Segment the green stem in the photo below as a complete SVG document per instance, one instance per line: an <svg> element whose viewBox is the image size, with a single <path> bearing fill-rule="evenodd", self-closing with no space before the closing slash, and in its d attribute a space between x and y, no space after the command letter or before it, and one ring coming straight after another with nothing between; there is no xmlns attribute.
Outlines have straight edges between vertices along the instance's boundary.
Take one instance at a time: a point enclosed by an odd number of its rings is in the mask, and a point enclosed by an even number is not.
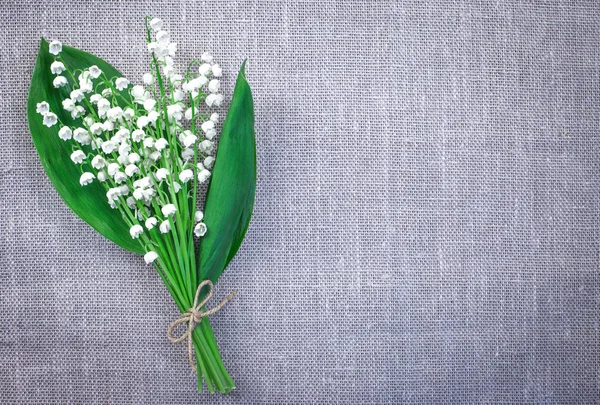
<svg viewBox="0 0 600 405"><path fill-rule="evenodd" d="M225 368L220 357L212 329L210 329L210 325L207 321L209 332L200 326L206 321L206 317L194 330L193 335L193 341L196 348L196 352L200 354L198 360L203 362L207 368L207 372L217 390L222 393L227 393L234 389L235 385Z"/></svg>
<svg viewBox="0 0 600 405"><path fill-rule="evenodd" d="M227 382L227 386L231 389L235 388L235 384L233 380L229 375L222 361L219 351L215 336L208 318L205 318L200 326L212 352L216 359L222 374Z"/></svg>
<svg viewBox="0 0 600 405"><path fill-rule="evenodd" d="M194 220L197 198L197 145L194 145L195 152L194 159L194 170L192 206L188 200L188 184L183 184L179 196L174 191L174 177L169 176L170 201L178 208L174 216L169 218L172 230L161 243L162 235L154 234L158 246L162 251L167 253L170 259L159 265L164 268L163 282L172 284L170 291L181 312L188 310L198 285L195 248L193 236ZM212 329L208 318L204 318L195 328L191 336L195 349L198 377L198 391L202 391L204 380L206 383L208 391L212 393L216 390L223 393L228 392L235 388L235 384L224 367ZM159 120L156 125L156 134L166 138L169 144L170 155L162 154L163 165L173 173L179 172L182 168L179 164L179 157L180 149L175 135L177 131L172 131L167 112L167 103L165 89L156 56L153 52L151 65L154 69L158 86L153 87L155 98L158 102L157 111L163 110L164 130ZM145 21L148 42L152 42L148 22L150 17L146 16ZM192 131L195 135L195 118L191 125ZM195 116L195 103L192 103L192 115ZM171 83L171 99L173 96L173 88ZM157 212L159 207L154 207Z"/></svg>
<svg viewBox="0 0 600 405"><path fill-rule="evenodd" d="M214 392L214 386L211 378L206 369L205 363L202 358L202 354L198 347L194 344L194 348L196 359L196 365L198 381L198 391L202 392L203 385L203 381L205 381L208 389L211 394L215 393Z"/></svg>

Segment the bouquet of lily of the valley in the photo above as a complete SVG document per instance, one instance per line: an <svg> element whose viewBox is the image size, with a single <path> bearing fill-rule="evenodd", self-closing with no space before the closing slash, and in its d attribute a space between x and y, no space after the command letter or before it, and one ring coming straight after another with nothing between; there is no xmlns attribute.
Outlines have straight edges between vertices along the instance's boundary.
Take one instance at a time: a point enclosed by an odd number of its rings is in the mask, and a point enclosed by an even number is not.
<svg viewBox="0 0 600 405"><path fill-rule="evenodd" d="M134 85L107 62L85 52L42 39L32 79L28 103L28 117L31 134L44 168L61 197L78 216L103 235L123 248L143 255L146 263L152 263L181 311L181 316L168 327L168 337L174 344L187 341L189 362L198 373L198 389L202 390L204 380L209 391L228 392L235 387L222 362L208 316L217 311L231 298L232 294L215 306L207 308L214 284L239 249L249 224L255 195L256 173L253 102L242 64L226 118L221 127L218 110L225 98L219 93L222 70L208 52L178 72L173 60L177 47L159 19L145 19L149 54L149 71L143 75L143 85ZM176 337L176 327L183 327L187 328ZM207 191L204 199L199 197L201 189Z"/></svg>

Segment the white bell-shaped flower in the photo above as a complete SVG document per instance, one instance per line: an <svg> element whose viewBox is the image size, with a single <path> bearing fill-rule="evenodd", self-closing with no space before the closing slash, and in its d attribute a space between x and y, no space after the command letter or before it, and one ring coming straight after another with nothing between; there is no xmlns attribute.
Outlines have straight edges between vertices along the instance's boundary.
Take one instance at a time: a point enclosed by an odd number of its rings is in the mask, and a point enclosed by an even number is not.
<svg viewBox="0 0 600 405"><path fill-rule="evenodd" d="M86 154L81 150L77 150L70 154L70 156L71 160L76 164L81 164L86 158Z"/></svg>
<svg viewBox="0 0 600 405"><path fill-rule="evenodd" d="M102 156L98 155L97 155L92 159L91 164L93 168L99 170L105 167L106 165L106 161Z"/></svg>
<svg viewBox="0 0 600 405"><path fill-rule="evenodd" d="M43 115L50 112L50 108L48 103L46 101L42 101L42 102L36 104L36 112L42 115Z"/></svg>
<svg viewBox="0 0 600 405"><path fill-rule="evenodd" d="M214 149L214 144L212 141L208 140L203 140L199 145L199 150L204 154L209 155L213 153Z"/></svg>
<svg viewBox="0 0 600 405"><path fill-rule="evenodd" d="M182 141L183 145L187 148L191 147L196 142L197 138L195 135L191 134L189 135L184 136Z"/></svg>
<svg viewBox="0 0 600 405"><path fill-rule="evenodd" d="M181 104L172 104L174 105L169 105L167 108L167 113L169 118L172 118L176 120L181 120L183 116L183 110Z"/></svg>
<svg viewBox="0 0 600 405"><path fill-rule="evenodd" d="M119 78L117 78L115 82L115 86L119 91L123 91L124 90L128 87L130 83L129 80L123 77Z"/></svg>
<svg viewBox="0 0 600 405"><path fill-rule="evenodd" d="M191 160L194 156L194 150L190 148L186 148L182 151L181 156L181 158L185 161Z"/></svg>
<svg viewBox="0 0 600 405"><path fill-rule="evenodd" d="M135 111L131 108L129 107L125 109L123 113L123 118L128 121L131 121L134 116L135 116Z"/></svg>
<svg viewBox="0 0 600 405"><path fill-rule="evenodd" d="M53 81L53 86L56 88L60 88L64 86L68 83L67 79L63 76L57 76Z"/></svg>
<svg viewBox="0 0 600 405"><path fill-rule="evenodd" d="M58 134L59 138L66 141L71 139L73 134L71 128L67 127L63 127L59 130Z"/></svg>
<svg viewBox="0 0 600 405"><path fill-rule="evenodd" d="M215 127L215 125L214 121L210 120L205 122L201 125L201 129L206 133L208 130L216 128Z"/></svg>
<svg viewBox="0 0 600 405"><path fill-rule="evenodd" d="M215 159L213 156L209 156L205 158L203 162L204 166L205 167L210 170L213 166L215 161Z"/></svg>
<svg viewBox="0 0 600 405"><path fill-rule="evenodd" d="M205 63L201 65L200 65L198 70L199 74L199 75L206 76L210 74L211 70L211 66L209 63Z"/></svg>
<svg viewBox="0 0 600 405"><path fill-rule="evenodd" d="M137 129L131 133L131 137L134 142L139 142L143 140L145 136L145 132L143 130Z"/></svg>
<svg viewBox="0 0 600 405"><path fill-rule="evenodd" d="M63 63L59 61L55 61L51 64L50 68L52 73L55 74L60 74L66 70L66 69Z"/></svg>
<svg viewBox="0 0 600 405"><path fill-rule="evenodd" d="M213 76L217 77L221 77L222 75L222 71L221 67L217 64L213 64L215 65L212 65L212 70Z"/></svg>
<svg viewBox="0 0 600 405"><path fill-rule="evenodd" d="M194 233L196 237L201 237L205 235L207 231L206 223L200 222L195 226L194 231Z"/></svg>
<svg viewBox="0 0 600 405"><path fill-rule="evenodd" d="M116 184L120 184L126 181L127 179L127 175L124 173L120 171L116 172L118 173L115 173L114 177L113 177Z"/></svg>
<svg viewBox="0 0 600 405"><path fill-rule="evenodd" d="M137 239L143 232L143 227L137 223L130 228L130 234L133 239Z"/></svg>
<svg viewBox="0 0 600 405"><path fill-rule="evenodd" d="M167 204L161 208L161 210L162 214L166 217L175 214L177 210L174 204Z"/></svg>
<svg viewBox="0 0 600 405"><path fill-rule="evenodd" d="M98 67L99 66L93 65L88 70L90 77L94 79L98 78L102 74L102 70Z"/></svg>
<svg viewBox="0 0 600 405"><path fill-rule="evenodd" d="M149 98L151 99L148 99L143 102L143 106L146 111L150 111L154 110L156 104L156 100Z"/></svg>
<svg viewBox="0 0 600 405"><path fill-rule="evenodd" d="M163 21L159 18L153 18L149 23L150 28L154 31L158 31L162 29L163 23Z"/></svg>
<svg viewBox="0 0 600 405"><path fill-rule="evenodd" d="M58 121L57 115L53 113L49 112L49 113L44 114L43 119L43 124L48 127L51 127L55 125Z"/></svg>
<svg viewBox="0 0 600 405"><path fill-rule="evenodd" d="M169 174L169 171L165 168L159 168L155 173L155 177L157 181L162 181L166 179Z"/></svg>
<svg viewBox="0 0 600 405"><path fill-rule="evenodd" d="M137 164L139 161L140 163L141 158L139 154L135 152L128 154L128 160L130 164Z"/></svg>
<svg viewBox="0 0 600 405"><path fill-rule="evenodd" d="M113 163L109 163L107 167L107 171L110 176L114 176L119 170L120 169L120 165L117 163L111 162Z"/></svg>
<svg viewBox="0 0 600 405"><path fill-rule="evenodd" d="M208 170L205 169L198 172L198 181L199 183L203 183L207 181L210 178L211 174Z"/></svg>
<svg viewBox="0 0 600 405"><path fill-rule="evenodd" d="M146 264L150 264L154 262L160 256L154 251L149 251L151 252L147 252L144 256L144 260Z"/></svg>
<svg viewBox="0 0 600 405"><path fill-rule="evenodd" d="M117 149L117 145L114 142L110 141L106 141L102 143L101 147L103 152L107 154L109 154L113 152Z"/></svg>
<svg viewBox="0 0 600 405"><path fill-rule="evenodd" d="M170 39L170 35L167 31L161 30L159 31L158 31L156 35L156 39L159 44L160 45L164 45L162 46L168 45Z"/></svg>
<svg viewBox="0 0 600 405"><path fill-rule="evenodd" d="M56 56L57 55L62 51L62 43L58 41L54 40L55 41L50 42L49 47L49 52L54 55Z"/></svg>
<svg viewBox="0 0 600 405"><path fill-rule="evenodd" d="M77 89L76 89L72 91L71 90L70 97L71 99L76 102L80 102L84 99L85 95L84 94L81 90Z"/></svg>
<svg viewBox="0 0 600 405"><path fill-rule="evenodd" d="M210 107L214 106L217 107L221 106L222 103L225 97L221 94L216 94L212 93L207 96L205 100L206 104Z"/></svg>
<svg viewBox="0 0 600 405"><path fill-rule="evenodd" d="M155 124L157 120L160 116L160 114L156 111L152 111L148 113L148 118L149 122L155 125Z"/></svg>
<svg viewBox="0 0 600 405"><path fill-rule="evenodd" d="M109 132L114 130L115 128L114 122L108 120L101 124L104 131Z"/></svg>
<svg viewBox="0 0 600 405"><path fill-rule="evenodd" d="M190 169L184 169L179 175L179 179L182 183L186 183L191 180L193 179L194 175L193 171Z"/></svg>
<svg viewBox="0 0 600 405"><path fill-rule="evenodd" d="M117 107L110 108L107 112L107 118L110 120L115 121L120 120L123 116L123 111L121 107L117 106Z"/></svg>
<svg viewBox="0 0 600 405"><path fill-rule="evenodd" d="M220 87L220 81L217 79L213 79L212 81L211 79L208 85L208 88L211 93L216 93L219 91Z"/></svg>
<svg viewBox="0 0 600 405"><path fill-rule="evenodd" d="M125 174L129 177L131 177L136 174L139 173L139 168L134 164L130 164L125 167Z"/></svg>
<svg viewBox="0 0 600 405"><path fill-rule="evenodd" d="M160 151L164 149L168 145L168 141L167 140L163 138L158 138L154 144L154 148L158 151Z"/></svg>
<svg viewBox="0 0 600 405"><path fill-rule="evenodd" d="M71 116L74 120L75 119L80 117L86 112L84 107L82 106L76 106L74 110L72 111L71 112Z"/></svg>
<svg viewBox="0 0 600 405"><path fill-rule="evenodd" d="M87 145L91 143L91 137L86 129L82 128L76 128L73 132L73 139L83 145Z"/></svg>
<svg viewBox="0 0 600 405"><path fill-rule="evenodd" d="M92 183L94 178L95 178L94 174L93 174L89 172L84 172L80 177L80 185L83 186L87 185Z"/></svg>
<svg viewBox="0 0 600 405"><path fill-rule="evenodd" d="M161 233L165 234L169 232L171 229L170 222L167 220L164 221L160 223L162 224L159 225L159 229Z"/></svg>
<svg viewBox="0 0 600 405"><path fill-rule="evenodd" d="M150 121L147 116L142 116L138 118L136 123L139 129L143 129L145 127L149 125Z"/></svg>
<svg viewBox="0 0 600 405"><path fill-rule="evenodd" d="M100 123L94 123L90 128L91 133L95 135L99 135L102 134L103 130L103 125Z"/></svg>
<svg viewBox="0 0 600 405"><path fill-rule="evenodd" d="M145 224L146 228L149 230L153 229L157 224L158 222L156 218L154 217L148 217L150 218L146 219Z"/></svg>
<svg viewBox="0 0 600 405"><path fill-rule="evenodd" d="M200 59L204 62L210 63L213 61L213 57L210 52L206 52L202 54Z"/></svg>

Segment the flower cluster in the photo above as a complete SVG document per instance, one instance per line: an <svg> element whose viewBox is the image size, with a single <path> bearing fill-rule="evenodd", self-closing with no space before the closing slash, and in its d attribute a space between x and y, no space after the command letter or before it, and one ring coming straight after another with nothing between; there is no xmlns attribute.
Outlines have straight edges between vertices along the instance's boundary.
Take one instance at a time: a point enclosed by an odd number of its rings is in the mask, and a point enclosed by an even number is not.
<svg viewBox="0 0 600 405"><path fill-rule="evenodd" d="M169 250L165 238L167 234L203 236L207 231L202 212L196 210L197 184L209 181L214 163L215 143L219 114L207 110L221 106L224 97L219 93L222 70L209 53L204 53L198 61L192 61L184 74L178 73L173 58L177 51L177 44L171 40L160 19L147 19L148 49L151 55L150 72L143 74L142 85L134 85L124 77L110 78L97 66L90 66L85 70L71 70L61 56L62 44L56 40L49 44L49 52L56 57L49 69L54 76L53 86L69 96L62 100L63 113L51 112L49 102L37 103L37 110L47 127L57 126L59 138L72 144L71 160L81 168L80 185L85 186L97 182L105 188L107 201L112 208L120 210L130 229L130 237L140 240L147 252L144 258L148 264L167 255ZM67 123L60 120L59 115L72 117Z"/></svg>

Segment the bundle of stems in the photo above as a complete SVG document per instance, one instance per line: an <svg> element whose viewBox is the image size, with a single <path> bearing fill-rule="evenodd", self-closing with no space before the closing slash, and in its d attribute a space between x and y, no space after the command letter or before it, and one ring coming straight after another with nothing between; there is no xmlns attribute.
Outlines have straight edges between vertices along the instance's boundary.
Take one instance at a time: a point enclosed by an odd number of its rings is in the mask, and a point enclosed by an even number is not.
<svg viewBox="0 0 600 405"><path fill-rule="evenodd" d="M200 287L199 295L212 294L212 287L240 246L249 223L255 192L256 166L252 100L242 65L229 111L221 132L218 159L215 155L220 114L209 110L220 107L224 98L219 92L222 71L210 53L204 53L199 60L190 61L183 75L178 73L173 58L178 49L160 19L147 17L145 21L151 69L143 75L143 85L133 85L109 64L94 56L54 41L48 43L43 40L33 77L28 107L30 128L44 167L57 190L72 210L102 234L128 250L143 254L146 263L152 263L182 313L189 313L198 304L196 294ZM210 321L204 316L189 323L190 338L194 348L199 390L206 384L209 391L227 392L236 387L222 362ZM209 186L204 211L198 209L200 189L203 184Z"/></svg>

